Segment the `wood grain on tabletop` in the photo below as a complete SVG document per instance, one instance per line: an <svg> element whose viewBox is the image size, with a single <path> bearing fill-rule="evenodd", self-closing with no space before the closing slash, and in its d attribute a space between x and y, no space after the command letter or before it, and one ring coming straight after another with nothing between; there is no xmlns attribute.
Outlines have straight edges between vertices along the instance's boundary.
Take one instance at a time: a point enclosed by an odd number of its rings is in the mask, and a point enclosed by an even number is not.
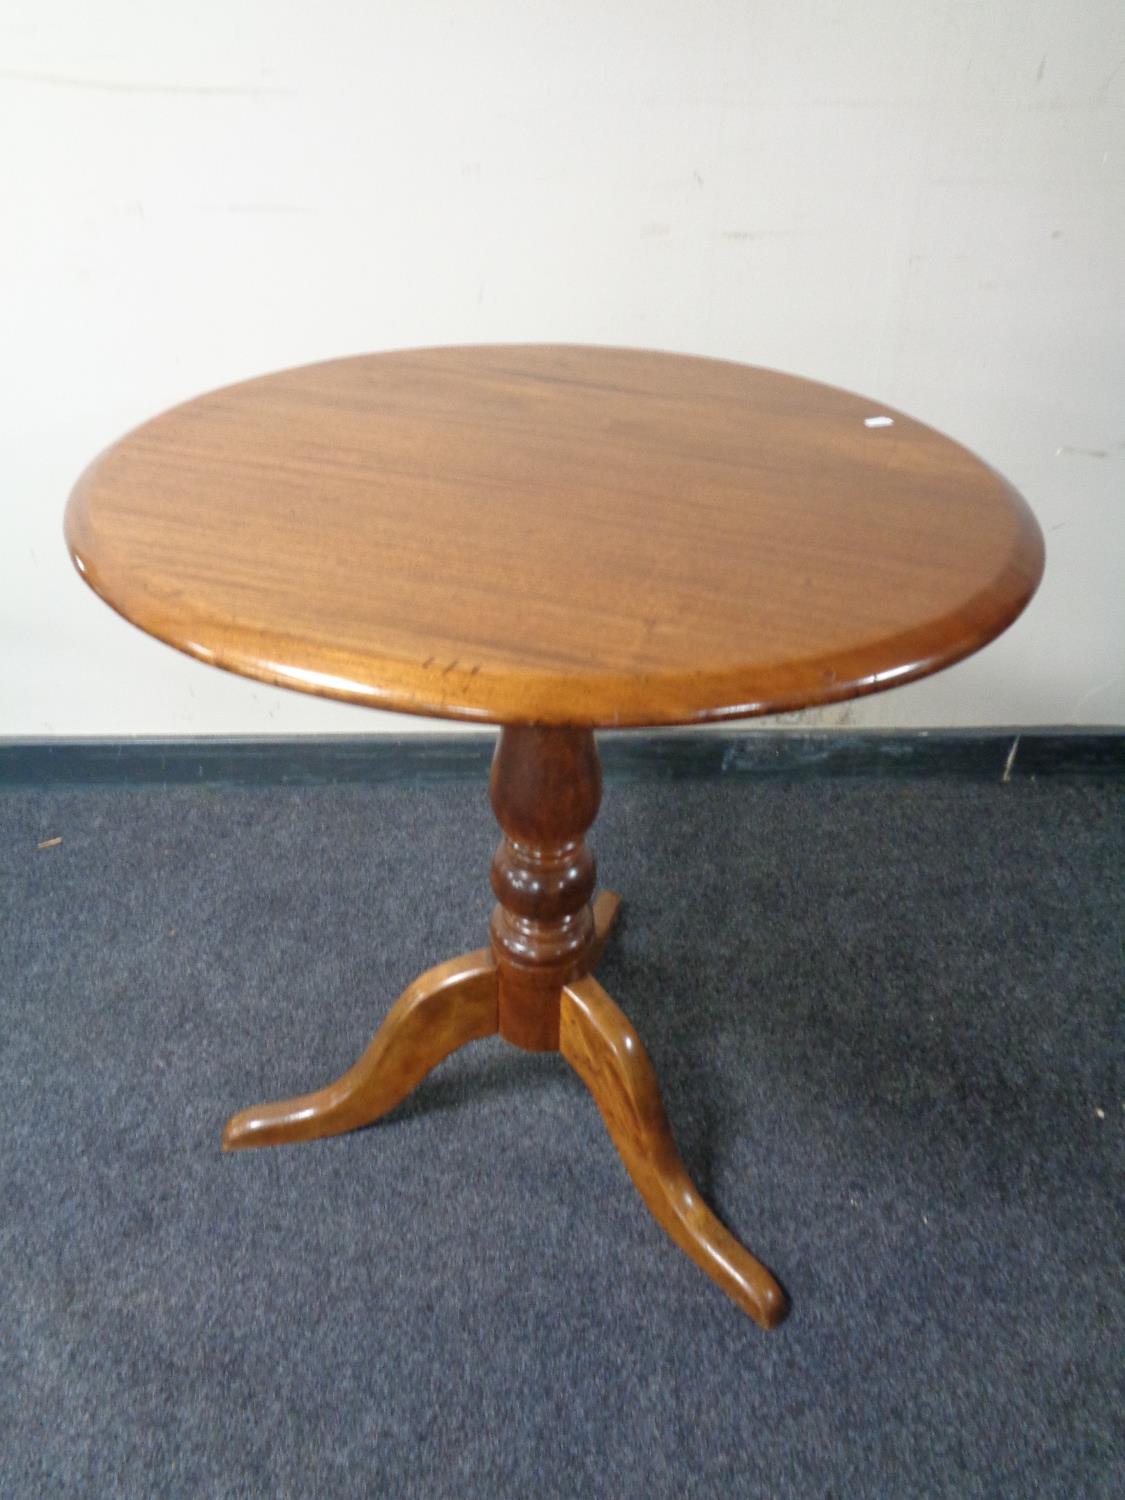
<svg viewBox="0 0 1125 1500"><path fill-rule="evenodd" d="M79 571L105 600L144 630L206 661L258 679L389 709L484 721L594 726L677 723L793 708L855 696L935 671L980 647L1016 618L1042 573L1042 537L1029 509L1007 482L957 443L874 401L811 382L730 362L632 350L528 345L407 351L345 359L257 378L193 400L142 425L96 459L77 483L67 511L67 537Z"/></svg>

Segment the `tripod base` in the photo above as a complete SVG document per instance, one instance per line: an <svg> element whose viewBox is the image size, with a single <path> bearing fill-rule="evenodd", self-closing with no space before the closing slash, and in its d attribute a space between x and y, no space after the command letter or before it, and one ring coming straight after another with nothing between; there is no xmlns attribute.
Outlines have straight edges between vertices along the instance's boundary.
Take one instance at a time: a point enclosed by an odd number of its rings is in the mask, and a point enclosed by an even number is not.
<svg viewBox="0 0 1125 1500"><path fill-rule="evenodd" d="M786 1296L768 1270L734 1239L700 1198L687 1175L673 1141L650 1060L632 1025L588 971L562 987L558 1003L558 1048L590 1091L626 1168L651 1213L668 1234L747 1314L764 1327L774 1327L787 1312ZM490 950L481 950L430 969L409 986L392 1008L364 1054L337 1081L313 1093L240 1111L229 1120L223 1134L224 1151L300 1141L346 1132L372 1122L395 1107L432 1068L461 1045L497 1033L500 970ZM600 956L618 910L618 897L605 891L592 904L594 935L588 951L587 970Z"/></svg>

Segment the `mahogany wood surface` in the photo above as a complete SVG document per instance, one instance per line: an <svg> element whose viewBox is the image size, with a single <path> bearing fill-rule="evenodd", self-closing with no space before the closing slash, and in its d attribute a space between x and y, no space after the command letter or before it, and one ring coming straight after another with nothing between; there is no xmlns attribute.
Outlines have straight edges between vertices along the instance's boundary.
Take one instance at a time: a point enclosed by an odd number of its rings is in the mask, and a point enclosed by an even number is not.
<svg viewBox="0 0 1125 1500"><path fill-rule="evenodd" d="M507 1040L528 1050L557 1050L559 1030L559 1005L563 984L587 971L596 937L594 915L590 903L596 881L596 864L583 836L596 817L601 797L601 770L592 730L508 725L501 730L494 756L491 779L492 805L505 835L492 862L491 882L498 900L490 925L492 950L499 968L499 1031Z"/></svg>
<svg viewBox="0 0 1125 1500"><path fill-rule="evenodd" d="M603 955L606 944L616 924L620 909L620 896L615 892L603 889L594 897L591 908L594 920L595 934L588 954L587 963L590 970L595 969Z"/></svg>
<svg viewBox="0 0 1125 1500"><path fill-rule="evenodd" d="M618 907L611 892L592 902L597 868L584 839L598 812L602 783L594 727L681 722L799 707L876 690L939 669L987 643L1023 609L1042 575L1042 536L1025 504L1006 482L958 445L907 417L833 388L730 363L627 350L522 346L414 351L337 361L247 382L193 401L147 423L95 460L72 492L66 530L76 567L101 596L146 631L210 663L271 682L386 708L500 722L490 793L503 837L493 860L490 947L426 972L402 994L360 1060L326 1089L235 1114L223 1135L226 1149L308 1139L353 1129L387 1113L440 1060L467 1041L496 1033L526 1050L560 1050L589 1088L632 1180L661 1226L753 1319L772 1328L787 1310L782 1288L700 1201L673 1144L651 1064L633 1028L591 975Z"/></svg>
<svg viewBox="0 0 1125 1500"><path fill-rule="evenodd" d="M224 1150L314 1139L358 1128L389 1112L441 1060L469 1041L496 1033L527 1051L560 1050L590 1090L628 1172L657 1221L731 1298L765 1328L784 1317L787 1302L776 1280L718 1221L691 1184L674 1145L650 1060L627 1019L591 976L618 913L619 898L609 891L591 901L597 869L583 836L596 817L601 795L601 771L594 733L587 729L507 725L501 731L493 758L491 798L503 835L491 868L497 903L490 925L491 947L438 966L419 977L394 1005L363 1055L337 1081L313 1093L242 1110L228 1121L223 1137Z"/></svg>
<svg viewBox="0 0 1125 1500"><path fill-rule="evenodd" d="M788 1306L784 1292L769 1271L732 1236L702 1200L686 1172L673 1140L649 1057L631 1024L596 980L588 976L563 989L559 1049L589 1089L626 1168L648 1208L664 1230L744 1311L767 1329L783 1320Z"/></svg>
<svg viewBox="0 0 1125 1500"><path fill-rule="evenodd" d="M103 598L144 630L206 661L268 682L397 710L492 722L601 726L670 724L795 708L877 690L934 671L981 647L1014 619L1034 591L1043 566L1041 533L1024 502L1001 477L955 442L878 402L794 377L723 361L623 349L531 345L431 349L371 355L285 371L213 392L153 419L101 454L76 484L67 513L67 536L77 568Z"/></svg>
<svg viewBox="0 0 1125 1500"><path fill-rule="evenodd" d="M306 1140L346 1132L371 1122L393 1109L441 1060L466 1043L497 1032L497 974L487 949L437 965L421 975L400 995L362 1057L335 1082L315 1092L242 1110L227 1121L222 1143L225 1150Z"/></svg>
<svg viewBox="0 0 1125 1500"><path fill-rule="evenodd" d="M404 992L386 1016L363 1055L338 1079L317 1091L241 1110L229 1119L222 1134L224 1151L310 1140L344 1133L371 1123L394 1109L439 1062L466 1043L497 1033L498 971L491 951L484 949L438 965L419 976ZM588 957L589 968L596 967L617 917L621 900L615 892L601 891L592 905L595 930Z"/></svg>

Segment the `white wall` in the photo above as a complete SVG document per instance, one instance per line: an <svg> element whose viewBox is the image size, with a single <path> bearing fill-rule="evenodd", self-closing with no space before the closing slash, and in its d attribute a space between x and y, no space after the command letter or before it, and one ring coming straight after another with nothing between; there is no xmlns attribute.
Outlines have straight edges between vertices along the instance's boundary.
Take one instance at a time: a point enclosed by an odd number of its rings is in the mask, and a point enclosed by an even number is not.
<svg viewBox="0 0 1125 1500"><path fill-rule="evenodd" d="M361 0L198 0L174 7L105 0L3 0L0 24L0 735L339 732L436 727L254 685L190 662L124 625L81 586L66 560L59 524L69 486L92 453L152 412L225 381L339 353L456 341L555 340L645 345L745 359L853 387L949 431L1007 474L1033 503L1048 539L1048 576L1028 615L982 656L920 684L808 716L810 722L897 725L1125 723L1125 4L1117 0Z"/></svg>

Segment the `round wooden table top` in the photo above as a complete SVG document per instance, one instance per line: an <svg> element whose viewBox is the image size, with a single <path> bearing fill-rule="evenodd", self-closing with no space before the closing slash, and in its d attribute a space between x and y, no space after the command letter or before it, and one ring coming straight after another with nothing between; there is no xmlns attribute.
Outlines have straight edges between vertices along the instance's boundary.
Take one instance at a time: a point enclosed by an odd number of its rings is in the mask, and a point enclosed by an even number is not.
<svg viewBox="0 0 1125 1500"><path fill-rule="evenodd" d="M491 346L408 351L339 360L254 379L193 400L146 423L100 455L77 482L67 510L66 534L78 571L109 604L145 631L209 663L271 683L388 709L479 721L608 727L683 723L796 708L864 694L933 672L984 646L1021 612L1041 578L1044 544L1031 511L1004 479L952 440L869 399L786 375L723 361L622 349L561 346Z"/></svg>

